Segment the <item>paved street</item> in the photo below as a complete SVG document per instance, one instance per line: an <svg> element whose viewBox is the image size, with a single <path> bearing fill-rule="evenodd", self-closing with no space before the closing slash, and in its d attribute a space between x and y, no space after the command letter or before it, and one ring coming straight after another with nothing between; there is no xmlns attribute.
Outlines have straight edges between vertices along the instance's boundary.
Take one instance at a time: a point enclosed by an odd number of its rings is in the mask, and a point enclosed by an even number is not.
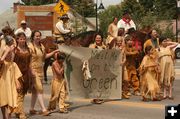
<svg viewBox="0 0 180 119"><path fill-rule="evenodd" d="M110 100L101 105L95 105L90 103L90 100L86 99L71 99L70 102L71 104L70 113L66 114L62 114L58 112L58 110L53 112L50 116L44 117L37 115L33 116L29 116L29 119L80 119L164 119L165 111L165 105L172 104L176 104L180 103L180 64L179 60L176 64L176 79L174 83L174 100L166 100L154 102L142 102L140 97L134 96L130 97L132 98L128 100ZM45 93L45 100L46 106L48 105L48 101L50 96L50 84L46 84L44 85ZM28 94L25 99L25 110L28 114L28 112L30 105L30 94ZM0 112L0 119L2 119L2 115ZM39 106L40 105L35 109L40 110ZM49 73L51 74L50 67L49 69ZM15 119L14 115L13 114L13 119ZM50 79L51 75L49 75Z"/></svg>

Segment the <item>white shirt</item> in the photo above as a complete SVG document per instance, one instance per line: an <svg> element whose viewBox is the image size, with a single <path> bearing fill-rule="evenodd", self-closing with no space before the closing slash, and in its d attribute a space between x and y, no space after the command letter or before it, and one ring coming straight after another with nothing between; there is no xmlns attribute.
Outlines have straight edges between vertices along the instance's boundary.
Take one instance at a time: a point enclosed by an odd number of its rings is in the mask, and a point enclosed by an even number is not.
<svg viewBox="0 0 180 119"><path fill-rule="evenodd" d="M119 29L120 28L124 28L125 32L126 31L131 28L132 28L133 26L136 31L136 26L134 22L132 20L130 21L130 25L126 23L121 19L122 20L119 20L117 25Z"/></svg>
<svg viewBox="0 0 180 119"><path fill-rule="evenodd" d="M15 35L16 35L21 32L25 33L26 37L29 38L31 37L31 33L32 33L30 29L30 28L27 27L25 30L22 28L20 28L15 31Z"/></svg>
<svg viewBox="0 0 180 119"><path fill-rule="evenodd" d="M62 20L61 20L56 24L56 28L63 34L66 34L70 32L70 30L65 27L67 26L64 25Z"/></svg>

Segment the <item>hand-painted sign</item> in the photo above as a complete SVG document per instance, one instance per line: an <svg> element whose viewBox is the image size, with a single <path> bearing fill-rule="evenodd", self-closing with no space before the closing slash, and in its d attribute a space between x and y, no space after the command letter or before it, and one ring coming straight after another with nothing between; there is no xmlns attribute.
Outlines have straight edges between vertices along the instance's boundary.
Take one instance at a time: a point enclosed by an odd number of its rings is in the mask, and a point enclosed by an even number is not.
<svg viewBox="0 0 180 119"><path fill-rule="evenodd" d="M65 76L69 85L70 93L71 97L84 98L95 98L114 99L121 99L121 92L122 72L122 68L120 64L120 52L117 50L102 50L86 48L78 47L70 47L66 46L62 45L64 46L59 46L60 51L66 53L67 57L64 63L65 63ZM84 74L82 69L83 67L84 62L88 64L86 68L87 69L88 67L90 75L88 79L84 78Z"/></svg>

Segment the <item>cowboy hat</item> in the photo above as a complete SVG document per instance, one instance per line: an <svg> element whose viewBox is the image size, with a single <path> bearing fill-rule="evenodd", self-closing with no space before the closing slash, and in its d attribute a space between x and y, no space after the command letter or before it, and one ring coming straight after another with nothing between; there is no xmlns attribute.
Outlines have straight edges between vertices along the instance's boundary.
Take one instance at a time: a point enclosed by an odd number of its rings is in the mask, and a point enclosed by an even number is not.
<svg viewBox="0 0 180 119"><path fill-rule="evenodd" d="M23 20L22 19L21 24L27 24L25 20Z"/></svg>
<svg viewBox="0 0 180 119"><path fill-rule="evenodd" d="M125 16L123 15L129 14L131 13L127 10L124 10L122 15Z"/></svg>
<svg viewBox="0 0 180 119"><path fill-rule="evenodd" d="M129 28L127 34L135 33L136 31L134 27L130 27L132 28Z"/></svg>
<svg viewBox="0 0 180 119"><path fill-rule="evenodd" d="M66 14L62 15L61 17L57 17L62 20L63 19L69 19L68 15Z"/></svg>

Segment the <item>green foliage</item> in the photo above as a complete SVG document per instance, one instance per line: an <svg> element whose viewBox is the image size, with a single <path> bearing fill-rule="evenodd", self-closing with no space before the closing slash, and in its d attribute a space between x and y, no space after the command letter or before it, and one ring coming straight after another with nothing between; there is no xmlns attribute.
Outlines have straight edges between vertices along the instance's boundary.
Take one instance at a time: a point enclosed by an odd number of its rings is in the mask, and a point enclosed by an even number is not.
<svg viewBox="0 0 180 119"><path fill-rule="evenodd" d="M159 16L160 16L159 18L160 20L169 19L176 18L176 0L139 0L139 2L144 8L145 12L147 12L151 11L154 15Z"/></svg>
<svg viewBox="0 0 180 119"><path fill-rule="evenodd" d="M54 0L23 0L21 1L25 3L25 5L35 5L35 6L49 4L54 3Z"/></svg>
<svg viewBox="0 0 180 119"><path fill-rule="evenodd" d="M140 29L143 29L147 27L155 27L158 20L157 16L153 15L154 14L150 11L146 13L142 18L140 22Z"/></svg>
<svg viewBox="0 0 180 119"><path fill-rule="evenodd" d="M73 21L72 27L75 31L74 30L75 35L79 34L83 32L87 31L87 26L82 23L85 22L80 20L80 19L75 19L75 21Z"/></svg>
<svg viewBox="0 0 180 119"><path fill-rule="evenodd" d="M153 11L154 4L155 0L139 0L139 2L144 8L145 12Z"/></svg>
<svg viewBox="0 0 180 119"><path fill-rule="evenodd" d="M36 0L32 0L32 3L31 1L29 5L37 5L35 6L41 5L41 2Z"/></svg>
<svg viewBox="0 0 180 119"><path fill-rule="evenodd" d="M173 40L175 40L175 35L174 37L173 30L172 23L169 23L165 29L163 31L160 26L161 25L157 25L154 27L155 31L156 29L158 33L161 37L162 36L169 38ZM169 22L171 22L170 20Z"/></svg>
<svg viewBox="0 0 180 119"><path fill-rule="evenodd" d="M64 0L64 2L65 2L71 6L71 8L72 8L77 12L83 16L86 17L90 17L95 16L96 10L95 12L94 5L95 5L93 1L94 0Z"/></svg>
<svg viewBox="0 0 180 119"><path fill-rule="evenodd" d="M166 27L165 31L163 31L162 35L166 37L171 38L173 40L175 40L175 37L173 33L173 28L171 24L169 24L167 28Z"/></svg>
<svg viewBox="0 0 180 119"><path fill-rule="evenodd" d="M160 20L165 19L169 19L176 18L176 3L177 5L176 0L155 0L154 5L154 9L153 11L156 16L159 16L159 19L162 19Z"/></svg>

